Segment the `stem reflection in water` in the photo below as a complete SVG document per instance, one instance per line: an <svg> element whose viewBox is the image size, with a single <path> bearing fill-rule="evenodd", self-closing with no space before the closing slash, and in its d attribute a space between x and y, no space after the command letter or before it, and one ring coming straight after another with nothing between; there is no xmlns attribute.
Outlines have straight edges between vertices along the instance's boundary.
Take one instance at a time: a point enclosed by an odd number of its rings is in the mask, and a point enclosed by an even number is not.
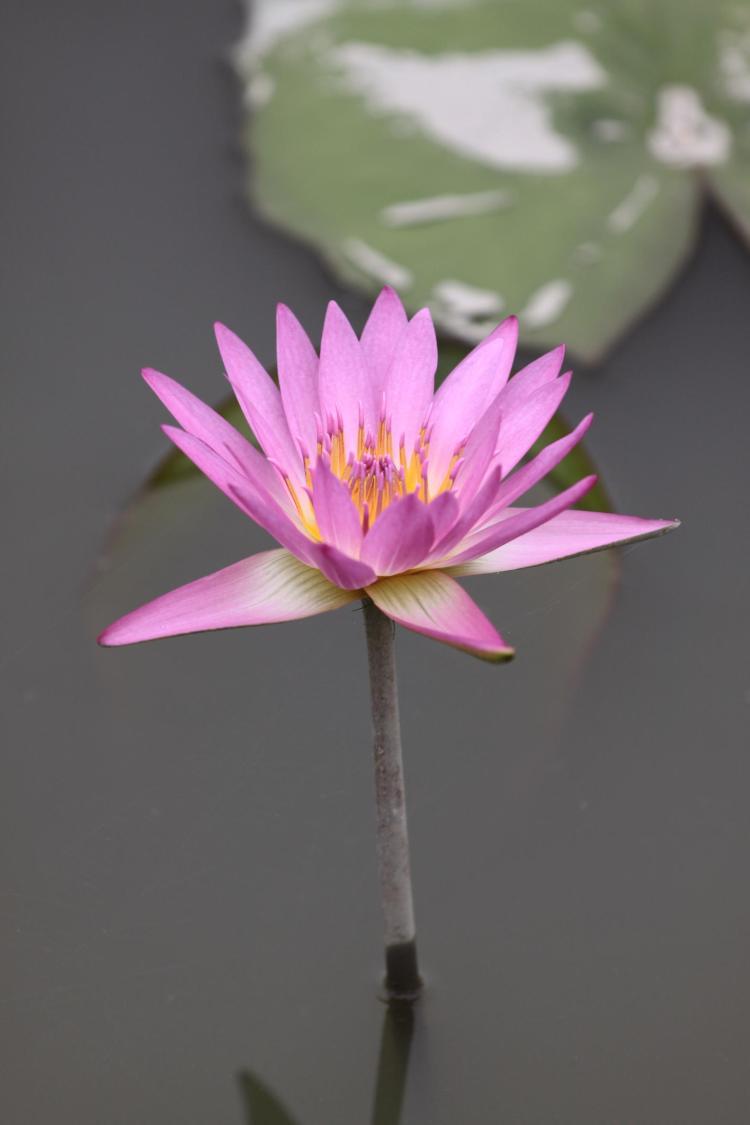
<svg viewBox="0 0 750 1125"><path fill-rule="evenodd" d="M370 1125L399 1125L406 1086L411 1045L413 1040L415 1012L412 1003L393 1001L386 1007L383 1020ZM294 1119L274 1092L251 1071L242 1071L239 1076L246 1125L306 1125Z"/></svg>

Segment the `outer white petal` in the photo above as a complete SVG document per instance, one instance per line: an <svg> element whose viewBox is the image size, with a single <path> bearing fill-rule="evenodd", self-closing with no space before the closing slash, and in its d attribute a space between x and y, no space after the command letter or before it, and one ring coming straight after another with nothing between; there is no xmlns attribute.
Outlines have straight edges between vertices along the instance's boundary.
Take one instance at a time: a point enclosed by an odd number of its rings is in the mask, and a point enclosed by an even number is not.
<svg viewBox="0 0 750 1125"><path fill-rule="evenodd" d="M163 595L121 618L105 629L99 638L101 644L107 646L123 645L181 634L298 619L335 609L359 597L356 591L343 590L329 582L320 572L303 564L285 549L278 549L254 555Z"/></svg>

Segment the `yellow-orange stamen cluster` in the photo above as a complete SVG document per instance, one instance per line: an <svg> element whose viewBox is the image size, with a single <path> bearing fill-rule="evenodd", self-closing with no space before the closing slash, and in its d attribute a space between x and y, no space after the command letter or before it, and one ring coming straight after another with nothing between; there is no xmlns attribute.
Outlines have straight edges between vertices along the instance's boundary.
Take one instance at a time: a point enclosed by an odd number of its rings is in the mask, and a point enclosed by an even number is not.
<svg viewBox="0 0 750 1125"><path fill-rule="evenodd" d="M403 435L395 452L390 419L381 416L375 436L365 429L364 421L360 419L355 450L347 452L343 422L340 417L323 432L319 429L316 457L328 465L334 475L347 484L365 530L396 500L414 492L424 504L453 486L460 463L461 449L454 453L447 472L439 487L430 490L428 475L430 432L423 426L412 449L408 451ZM298 494L287 476L285 482L303 524L316 539L321 537L311 507ZM307 490L313 490L313 476L310 458L304 457L304 468Z"/></svg>

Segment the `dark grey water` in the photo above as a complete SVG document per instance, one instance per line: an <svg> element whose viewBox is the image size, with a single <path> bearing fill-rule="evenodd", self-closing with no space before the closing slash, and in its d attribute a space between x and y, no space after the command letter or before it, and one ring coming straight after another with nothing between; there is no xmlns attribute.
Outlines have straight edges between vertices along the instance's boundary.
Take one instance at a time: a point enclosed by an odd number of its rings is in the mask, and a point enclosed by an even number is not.
<svg viewBox="0 0 750 1125"><path fill-rule="evenodd" d="M4 180L2 319L3 585L1 863L2 966L0 1119L10 1125L180 1125L380 1122L405 1125L744 1125L750 1118L747 1063L750 1016L750 728L748 462L750 258L712 213L686 278L599 370L578 374L571 413L599 412L589 444L622 511L684 519L679 534L627 551L611 609L613 568L602 555L520 575L474 580L474 595L520 652L514 665L494 669L409 634L399 651L420 944L431 985L408 1033L383 1026L364 647L360 614L348 611L298 624L177 640L115 653L95 648L96 630L140 600L258 549L264 539L210 485L185 484L121 529L107 569L96 568L116 515L165 446L157 426L163 415L137 376L146 362L170 372L210 399L223 393L210 325L219 316L272 358L274 302L286 299L313 329L336 287L308 253L249 218L241 200L236 93L220 59L241 25L233 3L21 3L6 3L2 69ZM347 312L361 319L364 302L342 295Z"/></svg>

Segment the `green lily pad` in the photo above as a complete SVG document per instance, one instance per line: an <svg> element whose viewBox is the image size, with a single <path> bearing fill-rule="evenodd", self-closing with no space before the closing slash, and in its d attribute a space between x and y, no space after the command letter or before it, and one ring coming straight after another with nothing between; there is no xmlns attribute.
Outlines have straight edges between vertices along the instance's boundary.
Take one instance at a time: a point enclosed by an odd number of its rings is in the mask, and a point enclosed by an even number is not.
<svg viewBox="0 0 750 1125"><path fill-rule="evenodd" d="M500 3L496 0L257 0L251 7L250 31L235 55L250 109L246 139L253 156L252 196L264 214L317 246L339 275L372 293L385 281L393 283L413 310L428 303L443 330L472 343L505 311L520 313L523 343L548 347L562 340L587 359L595 358L661 294L691 249L703 189L714 191L743 227L750 231L750 2L707 0L528 0Z"/></svg>

